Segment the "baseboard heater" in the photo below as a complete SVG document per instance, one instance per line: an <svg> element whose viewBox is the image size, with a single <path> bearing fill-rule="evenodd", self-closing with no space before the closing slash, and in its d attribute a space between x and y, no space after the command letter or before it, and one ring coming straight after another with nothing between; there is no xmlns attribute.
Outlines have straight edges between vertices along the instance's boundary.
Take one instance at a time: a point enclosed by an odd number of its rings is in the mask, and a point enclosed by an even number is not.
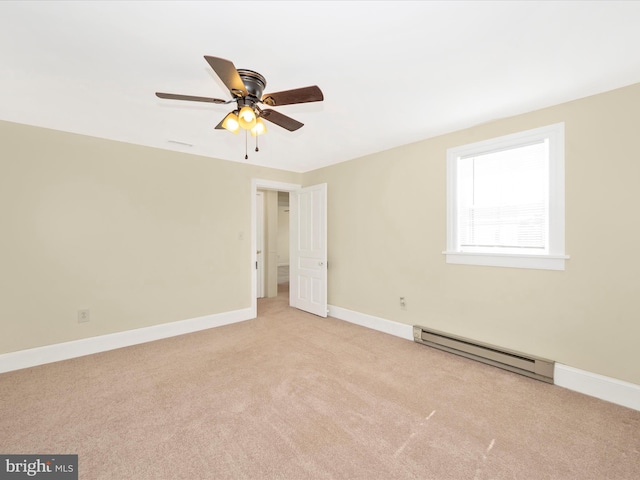
<svg viewBox="0 0 640 480"><path fill-rule="evenodd" d="M549 383L553 383L554 367L553 361L516 352L437 331L414 325L413 329L415 342L423 344L472 359L523 375Z"/></svg>

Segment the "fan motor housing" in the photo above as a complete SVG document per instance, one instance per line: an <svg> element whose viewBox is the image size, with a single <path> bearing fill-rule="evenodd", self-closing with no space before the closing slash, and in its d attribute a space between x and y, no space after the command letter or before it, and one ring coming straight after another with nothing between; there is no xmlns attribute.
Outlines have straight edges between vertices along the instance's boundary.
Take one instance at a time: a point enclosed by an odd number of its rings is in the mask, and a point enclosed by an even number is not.
<svg viewBox="0 0 640 480"><path fill-rule="evenodd" d="M266 81L264 77L260 74L254 71L245 69L237 69L239 75L242 80L249 95L260 99L266 86Z"/></svg>

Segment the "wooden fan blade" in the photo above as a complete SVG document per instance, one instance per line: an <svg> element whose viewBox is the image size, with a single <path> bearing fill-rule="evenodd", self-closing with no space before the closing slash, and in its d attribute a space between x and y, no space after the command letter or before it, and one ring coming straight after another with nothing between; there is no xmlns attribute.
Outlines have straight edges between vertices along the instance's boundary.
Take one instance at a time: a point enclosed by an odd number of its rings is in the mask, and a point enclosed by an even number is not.
<svg viewBox="0 0 640 480"><path fill-rule="evenodd" d="M233 95L234 97L247 95L247 90L236 68L232 62L228 60L216 57L208 56L204 57L214 71Z"/></svg>
<svg viewBox="0 0 640 480"><path fill-rule="evenodd" d="M324 100L323 94L319 87L315 86L310 86L301 88L267 94L263 95L262 101L267 105L272 106L278 106L292 104L315 102Z"/></svg>
<svg viewBox="0 0 640 480"><path fill-rule="evenodd" d="M284 128L290 131L294 131L302 127L304 124L292 118L270 109L262 110L261 118Z"/></svg>
<svg viewBox="0 0 640 480"><path fill-rule="evenodd" d="M156 92L156 96L160 98L167 99L181 100L192 101L205 102L219 104L228 103L224 100L215 98L195 96L175 94Z"/></svg>

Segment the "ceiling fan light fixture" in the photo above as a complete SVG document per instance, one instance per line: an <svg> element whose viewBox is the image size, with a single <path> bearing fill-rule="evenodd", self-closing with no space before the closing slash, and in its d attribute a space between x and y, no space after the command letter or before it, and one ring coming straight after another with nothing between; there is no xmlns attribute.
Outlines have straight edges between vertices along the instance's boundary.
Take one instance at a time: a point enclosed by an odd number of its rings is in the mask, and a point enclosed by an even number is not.
<svg viewBox="0 0 640 480"><path fill-rule="evenodd" d="M240 124L238 116L235 111L229 113L224 119L222 123L222 127L231 132L235 134L239 132L240 128Z"/></svg>
<svg viewBox="0 0 640 480"><path fill-rule="evenodd" d="M267 129L265 124L262 118L257 118L256 123L256 124L250 131L252 136L258 136L267 133Z"/></svg>
<svg viewBox="0 0 640 480"><path fill-rule="evenodd" d="M241 128L256 138L256 151L258 151L258 136L268 132L264 120L292 132L301 128L304 124L275 110L269 109L262 110L257 104L261 103L270 107L324 101L324 95L317 85L263 94L267 83L265 78L260 74L254 71L245 69L237 69L232 61L222 58L205 55L205 59L232 96L230 100L190 95L156 92L158 98L166 99L224 104L235 102L234 110L226 115L222 121L215 126L216 130L224 129L237 135ZM245 134L245 149L247 144ZM245 153L245 160L249 157Z"/></svg>
<svg viewBox="0 0 640 480"><path fill-rule="evenodd" d="M256 124L256 115L253 109L249 106L243 106L240 110L238 117L240 127L247 130L251 130Z"/></svg>

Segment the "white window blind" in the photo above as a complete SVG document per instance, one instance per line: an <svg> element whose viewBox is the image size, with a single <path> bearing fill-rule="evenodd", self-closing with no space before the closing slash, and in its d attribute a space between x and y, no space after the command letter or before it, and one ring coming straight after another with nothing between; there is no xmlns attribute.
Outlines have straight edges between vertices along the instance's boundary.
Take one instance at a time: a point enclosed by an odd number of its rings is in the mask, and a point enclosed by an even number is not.
<svg viewBox="0 0 640 480"><path fill-rule="evenodd" d="M549 155L548 140L543 140L533 144L458 159L458 238L460 251L541 254L548 252L548 173Z"/></svg>

